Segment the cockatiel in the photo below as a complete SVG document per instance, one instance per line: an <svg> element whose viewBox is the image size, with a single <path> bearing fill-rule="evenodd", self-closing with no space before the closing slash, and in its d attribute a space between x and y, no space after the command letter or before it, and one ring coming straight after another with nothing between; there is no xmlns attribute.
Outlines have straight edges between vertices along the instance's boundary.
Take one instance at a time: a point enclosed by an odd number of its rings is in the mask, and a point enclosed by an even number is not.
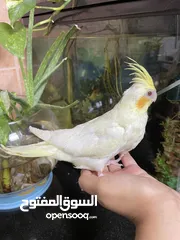
<svg viewBox="0 0 180 240"><path fill-rule="evenodd" d="M113 109L98 117L85 123L76 126L70 129L62 129L53 131L41 130L33 127L29 127L31 132L43 141L36 144L14 147L6 147L1 145L2 149L8 154L26 157L51 157L61 161L71 162L77 169L87 169L98 172L99 176L103 175L103 171L104 167L110 164L117 164L113 158L120 153L119 161L125 153L129 152L137 146L143 138L145 133L145 128L147 123L148 117L147 111L152 102L156 101L157 95L153 81L151 77L144 67L140 65L134 60L130 59L132 62L128 63L128 69L135 71L129 75L133 75L132 86L123 93L123 96L119 102L115 105Z"/></svg>

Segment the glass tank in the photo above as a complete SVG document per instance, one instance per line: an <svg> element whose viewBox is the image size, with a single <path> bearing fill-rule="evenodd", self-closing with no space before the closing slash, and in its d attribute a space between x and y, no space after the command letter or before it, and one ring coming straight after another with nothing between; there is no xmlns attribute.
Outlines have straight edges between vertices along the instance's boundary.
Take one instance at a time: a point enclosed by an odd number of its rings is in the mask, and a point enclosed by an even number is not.
<svg viewBox="0 0 180 240"><path fill-rule="evenodd" d="M22 191L26 191L26 189L34 189L34 185L39 184L44 181L48 177L50 173L54 168L57 162L55 158L42 157L36 158L38 157L27 158L16 156L8 155L1 151L0 154L0 209L1 211L3 206L2 201L4 198L4 193L12 193L11 197L15 195L12 194L20 193ZM10 122L9 125L10 131L7 143L7 146L19 146L38 143L41 140L38 138L29 131L29 126L33 126L42 129L46 129L53 130L58 129L56 117L52 111L48 109L39 109L28 118L24 118L18 121Z"/></svg>
<svg viewBox="0 0 180 240"><path fill-rule="evenodd" d="M42 101L49 104L62 105L78 100L80 103L70 109L54 110L58 121L59 128L70 128L79 124L90 120L110 110L121 98L123 93L130 85L131 80L130 71L126 70L128 57L132 58L145 67L153 78L157 91L180 79L180 35L179 37L180 23L179 16L173 14L163 15L153 16L141 16L128 18L93 21L84 22L79 20L78 25L81 29L77 36L71 39L64 53L64 57L67 56L68 60L52 75L42 97ZM153 104L149 110L149 118L145 136L148 142L148 147L152 149L153 155L151 161L155 175L158 179L176 190L180 188L178 182L178 178L180 166L180 105L180 85L157 97L157 101ZM35 72L46 51L45 51L53 42L58 35L60 31L66 31L74 22L63 25L59 19L49 35L45 36L39 33L35 33L33 43L34 67ZM139 155L144 151L139 149Z"/></svg>

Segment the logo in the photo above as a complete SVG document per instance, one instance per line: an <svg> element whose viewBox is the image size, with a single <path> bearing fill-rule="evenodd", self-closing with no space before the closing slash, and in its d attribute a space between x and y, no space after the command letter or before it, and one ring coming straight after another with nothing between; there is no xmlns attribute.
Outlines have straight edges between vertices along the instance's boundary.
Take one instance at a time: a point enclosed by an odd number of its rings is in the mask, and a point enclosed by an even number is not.
<svg viewBox="0 0 180 240"><path fill-rule="evenodd" d="M40 198L42 197L36 197L36 199L34 200L22 200L23 203L20 206L21 211L26 212L28 212L30 208L31 209L35 209L36 207L47 206L59 206L60 210L61 210L64 212L66 212L71 209L77 209L78 207L97 206L97 195L91 195L91 199L85 200L81 200L71 199L70 201L69 197L64 197L64 199L62 195L58 195L57 194L56 199L53 199L47 200L46 197ZM54 219L58 218L60 219L65 218L69 219L74 218L72 219L80 218L78 219L84 218L88 220L90 219L97 218L96 216L89 216L89 213L47 213L46 216L46 218L54 220Z"/></svg>
<svg viewBox="0 0 180 240"><path fill-rule="evenodd" d="M81 219L83 218L87 220L92 219L94 219L98 217L96 216L89 216L89 213L47 213L46 216L46 218L53 220L58 219L56 218L61 219L65 219L63 218L70 219Z"/></svg>

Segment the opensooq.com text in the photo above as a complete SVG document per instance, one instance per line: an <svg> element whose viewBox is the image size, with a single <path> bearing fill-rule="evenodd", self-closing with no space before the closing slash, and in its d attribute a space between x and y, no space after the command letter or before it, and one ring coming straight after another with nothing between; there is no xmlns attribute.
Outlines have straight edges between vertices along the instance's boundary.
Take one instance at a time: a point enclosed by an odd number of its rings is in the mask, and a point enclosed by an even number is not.
<svg viewBox="0 0 180 240"><path fill-rule="evenodd" d="M46 218L53 220L58 219L56 218L61 219L85 219L87 220L97 218L96 216L89 216L89 213L47 213L46 216Z"/></svg>

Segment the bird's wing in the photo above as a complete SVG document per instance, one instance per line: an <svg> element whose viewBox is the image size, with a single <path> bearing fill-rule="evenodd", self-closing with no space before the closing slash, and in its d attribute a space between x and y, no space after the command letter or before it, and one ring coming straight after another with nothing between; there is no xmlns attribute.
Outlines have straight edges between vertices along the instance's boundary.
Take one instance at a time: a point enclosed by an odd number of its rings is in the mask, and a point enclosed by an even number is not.
<svg viewBox="0 0 180 240"><path fill-rule="evenodd" d="M117 123L108 118L103 118L103 119L95 121L88 122L88 124L79 125L73 129L59 130L53 132L49 131L43 131L35 128L31 128L31 132L40 138L55 146L65 153L69 154L75 157L86 157L86 156L94 158L100 158L108 155L118 150L116 148L123 149L126 143L126 130Z"/></svg>
<svg viewBox="0 0 180 240"><path fill-rule="evenodd" d="M86 157L86 156L94 158L103 158L117 151L117 149L123 149L123 148L126 143L125 136L125 129L115 124L111 124L113 125L103 128L92 127L90 131L82 131L79 136L78 138L74 138L74 137L68 141L66 143L64 151L77 157Z"/></svg>

